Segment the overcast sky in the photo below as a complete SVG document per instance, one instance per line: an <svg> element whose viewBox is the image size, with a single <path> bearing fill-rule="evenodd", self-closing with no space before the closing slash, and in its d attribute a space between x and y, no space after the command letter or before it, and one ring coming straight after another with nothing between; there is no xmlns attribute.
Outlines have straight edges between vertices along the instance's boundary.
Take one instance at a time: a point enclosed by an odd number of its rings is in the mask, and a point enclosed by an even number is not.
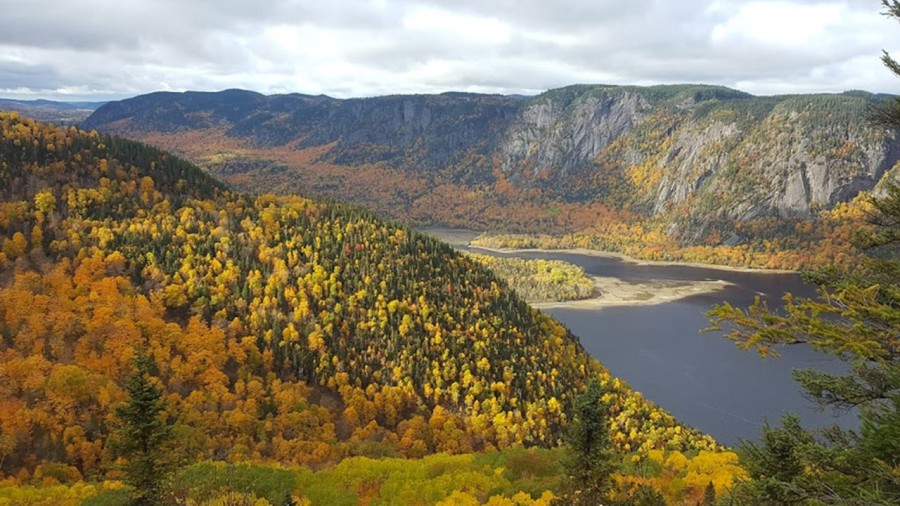
<svg viewBox="0 0 900 506"><path fill-rule="evenodd" d="M462 91L532 94L573 83L645 84L674 83L720 84L757 94L838 91L854 89L900 94L900 83L878 61L882 48L900 57L900 22L883 17L879 0L358 0L0 0L0 97L107 100L160 90L214 90L242 87L266 93L303 93L350 97L403 93Z"/></svg>

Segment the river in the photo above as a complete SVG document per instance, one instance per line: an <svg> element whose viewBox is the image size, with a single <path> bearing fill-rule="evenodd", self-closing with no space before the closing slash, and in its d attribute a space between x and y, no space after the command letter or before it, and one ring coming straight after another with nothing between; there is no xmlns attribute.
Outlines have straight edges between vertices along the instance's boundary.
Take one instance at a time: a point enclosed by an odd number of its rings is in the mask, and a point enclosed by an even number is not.
<svg viewBox="0 0 900 506"><path fill-rule="evenodd" d="M701 332L710 325L705 313L715 304L727 301L738 307L747 307L758 294L772 305L778 305L785 290L798 295L814 295L814 289L803 284L798 274L732 271L679 265L643 265L616 258L564 252L516 252L492 255L563 260L580 266L590 275L618 278L633 283L662 280L695 281L724 281L730 284L718 292L690 296L676 301L658 304L579 309L556 307L544 309L577 335L585 349L619 377L683 422L713 436L721 443L734 445L741 439L758 439L765 420L777 425L783 413L793 412L799 415L807 426L854 425L855 417L851 415L836 416L830 412L821 412L804 395L790 372L796 368L812 368L840 372L845 365L804 345L779 348L782 357L762 359L757 353L741 350L717 332Z"/></svg>

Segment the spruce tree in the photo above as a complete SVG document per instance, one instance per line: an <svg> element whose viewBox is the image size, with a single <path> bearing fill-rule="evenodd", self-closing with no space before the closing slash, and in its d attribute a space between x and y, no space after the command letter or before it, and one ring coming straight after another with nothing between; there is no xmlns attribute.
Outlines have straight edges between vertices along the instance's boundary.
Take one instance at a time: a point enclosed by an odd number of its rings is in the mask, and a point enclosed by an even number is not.
<svg viewBox="0 0 900 506"><path fill-rule="evenodd" d="M873 110L873 118L876 123L894 129L900 126L900 97L893 97L885 101ZM882 0L882 4L885 9L882 13L887 17L900 20L900 1L896 0ZM888 53L884 50L881 58L883 63L895 76L900 77L900 62L897 61Z"/></svg>
<svg viewBox="0 0 900 506"><path fill-rule="evenodd" d="M794 375L809 396L823 407L844 411L855 409L860 419L860 430L843 430L836 427L817 433L803 428L795 416L785 416L780 427L765 426L760 442L746 441L740 447L742 462L754 480L743 492L748 504L822 504L861 505L900 504L900 254L900 187L890 185L887 197L873 202L872 230L858 234L857 241L870 253L861 266L850 273L828 269L806 274L807 279L819 285L819 297L810 299L785 295L784 312L773 312L760 300L746 310L735 308L726 303L711 310L714 328L728 328L728 337L747 349L754 348L765 354L774 354L779 345L804 344L847 361L849 374L834 374L813 370L797 370Z"/></svg>
<svg viewBox="0 0 900 506"><path fill-rule="evenodd" d="M709 482L705 490L704 494L704 498L702 504L704 506L714 506L716 503L716 494L714 484L711 482Z"/></svg>
<svg viewBox="0 0 900 506"><path fill-rule="evenodd" d="M574 417L569 427L567 438L567 453L564 463L569 483L567 492L561 499L560 504L581 505L592 505L602 504L605 495L611 488L611 474L616 471L615 456L610 446L609 433L608 408L601 399L605 391L595 378L589 385L586 391L575 399Z"/></svg>
<svg viewBox="0 0 900 506"><path fill-rule="evenodd" d="M119 423L118 429L113 440L113 446L119 455L128 459L125 466L126 482L134 488L132 503L136 505L149 505L160 504L162 483L174 466L167 444L171 439L172 429L165 419L166 404L163 391L151 380L156 368L152 358L145 354L139 354L134 360L134 369L125 386L128 398L124 404L116 408L115 413Z"/></svg>

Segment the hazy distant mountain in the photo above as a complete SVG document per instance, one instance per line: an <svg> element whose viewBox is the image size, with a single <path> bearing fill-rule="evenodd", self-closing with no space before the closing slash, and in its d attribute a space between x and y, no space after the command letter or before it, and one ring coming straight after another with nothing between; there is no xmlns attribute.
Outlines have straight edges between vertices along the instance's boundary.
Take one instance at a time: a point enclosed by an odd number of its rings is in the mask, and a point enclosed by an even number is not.
<svg viewBox="0 0 900 506"><path fill-rule="evenodd" d="M17 112L25 116L48 122L67 124L76 123L85 119L98 108L107 102L62 102L46 100L29 100L7 99L0 98L0 110Z"/></svg>

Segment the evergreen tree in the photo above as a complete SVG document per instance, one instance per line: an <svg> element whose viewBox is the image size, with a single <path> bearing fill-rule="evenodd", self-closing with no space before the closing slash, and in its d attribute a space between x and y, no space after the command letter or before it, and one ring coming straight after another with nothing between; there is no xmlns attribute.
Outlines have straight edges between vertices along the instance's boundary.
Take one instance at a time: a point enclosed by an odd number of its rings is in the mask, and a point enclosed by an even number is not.
<svg viewBox="0 0 900 506"><path fill-rule="evenodd" d="M608 407L601 401L604 391L599 382L595 379L589 385L586 391L575 399L574 416L567 435L567 454L564 463L569 482L569 490L561 499L561 504L582 505L593 505L602 504L604 496L611 488L611 474L616 471L615 456L610 446L609 435Z"/></svg>
<svg viewBox="0 0 900 506"><path fill-rule="evenodd" d="M125 466L126 480L134 488L133 505L148 505L159 504L162 483L172 469L174 464L166 445L171 439L171 427L164 418L166 405L163 392L151 379L156 365L148 355L140 354L134 360L135 369L129 377L125 387L129 399L116 409L115 413L120 423L113 445L119 454L128 460Z"/></svg>
<svg viewBox="0 0 900 506"><path fill-rule="evenodd" d="M878 107L874 108L873 118L875 122L890 128L897 128L900 124L900 97L894 97L885 101ZM882 0L882 4L885 9L883 13L885 16L900 20L900 1L896 0ZM885 50L882 55L882 61L887 68L896 76L900 77L900 62L898 62L888 53Z"/></svg>
<svg viewBox="0 0 900 506"><path fill-rule="evenodd" d="M754 348L765 354L776 354L773 347L788 344L805 344L849 362L851 373L838 375L812 370L796 370L795 376L809 396L823 407L846 411L855 407L860 419L860 430L848 431L835 427L818 434L803 428L796 417L786 416L780 428L765 426L761 442L744 442L741 447L742 461L754 481L742 491L745 502L756 504L900 504L900 254L900 187L891 186L885 198L873 202L872 230L859 233L856 241L870 253L861 266L852 272L841 272L831 269L806 274L807 279L819 285L819 297L814 299L796 298L786 294L784 313L775 313L759 300L747 310L737 309L726 303L710 311L714 328L729 327L728 337L746 349Z"/></svg>
<svg viewBox="0 0 900 506"><path fill-rule="evenodd" d="M704 494L704 498L702 504L704 506L714 506L716 503L716 494L714 484L711 482L709 482L705 490Z"/></svg>

